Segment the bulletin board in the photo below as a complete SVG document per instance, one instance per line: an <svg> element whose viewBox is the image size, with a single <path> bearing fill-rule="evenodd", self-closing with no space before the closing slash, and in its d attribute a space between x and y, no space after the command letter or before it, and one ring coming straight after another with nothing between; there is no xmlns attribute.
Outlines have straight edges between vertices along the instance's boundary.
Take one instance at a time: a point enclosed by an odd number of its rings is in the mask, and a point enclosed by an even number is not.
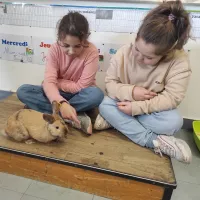
<svg viewBox="0 0 200 200"><path fill-rule="evenodd" d="M123 8L87 6L59 5L43 5L15 3L0 3L0 24L20 26L40 27L47 28L56 28L58 21L70 11L75 11L79 12L85 16L89 22L91 31L98 32L106 32L129 33L137 33L139 27L145 15L149 12L148 8ZM51 44L55 42L52 38L42 38L17 35L0 34L0 57L1 59L27 63L32 63L44 65L46 61L46 56ZM110 59L122 45L116 44L107 44L102 42L95 44L99 51L99 71L102 72L106 71ZM200 38L200 11L196 10L197 11L190 11L189 10L192 24L192 36L195 38Z"/></svg>
<svg viewBox="0 0 200 200"><path fill-rule="evenodd" d="M15 35L7 34L0 34L0 57L1 59L6 60L24 63L32 63L34 64L45 65L46 62L46 58L48 51L52 44L57 42L50 38L43 38L28 36ZM122 45L123 44L112 44L108 43L102 44L98 43L94 45L98 48L99 54L99 72L103 72L107 71L111 57L113 56Z"/></svg>

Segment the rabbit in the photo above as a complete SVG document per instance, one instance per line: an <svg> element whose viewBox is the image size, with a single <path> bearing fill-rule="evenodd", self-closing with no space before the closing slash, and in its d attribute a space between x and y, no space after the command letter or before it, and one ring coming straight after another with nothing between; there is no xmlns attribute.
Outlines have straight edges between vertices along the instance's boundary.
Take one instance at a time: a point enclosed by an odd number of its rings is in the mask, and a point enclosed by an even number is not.
<svg viewBox="0 0 200 200"><path fill-rule="evenodd" d="M47 143L53 141L53 140L64 141L66 137L69 130L63 119L60 117L59 112L59 105L55 100L52 104L53 113L52 115L43 113L30 109L22 109L16 112L7 119L7 123L4 132L7 136L19 142L24 142L28 144L34 143L36 141L43 143Z"/></svg>

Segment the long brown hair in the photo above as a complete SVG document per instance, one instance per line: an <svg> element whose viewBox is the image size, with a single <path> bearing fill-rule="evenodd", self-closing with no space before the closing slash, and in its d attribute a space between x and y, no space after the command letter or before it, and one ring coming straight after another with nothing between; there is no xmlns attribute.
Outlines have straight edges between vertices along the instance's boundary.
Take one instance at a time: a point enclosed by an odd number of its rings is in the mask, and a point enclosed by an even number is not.
<svg viewBox="0 0 200 200"><path fill-rule="evenodd" d="M63 16L63 18L58 22L57 27L58 30L57 35L57 39L59 40L63 40L66 36L67 35L75 36L79 38L81 42L82 41L85 41L87 44L87 40L90 34L89 29L89 24L86 18L81 14L77 12L69 12L67 15Z"/></svg>
<svg viewBox="0 0 200 200"><path fill-rule="evenodd" d="M189 18L189 14L184 9L182 4L180 0L176 1L168 1L163 3L157 7L150 11L144 19L142 24L139 29L136 40L141 38L147 43L152 44L156 46L155 55L161 55L165 56L170 55L175 51L173 50L178 50L182 49L184 44L186 44L189 38L189 34L190 32L191 26Z"/></svg>

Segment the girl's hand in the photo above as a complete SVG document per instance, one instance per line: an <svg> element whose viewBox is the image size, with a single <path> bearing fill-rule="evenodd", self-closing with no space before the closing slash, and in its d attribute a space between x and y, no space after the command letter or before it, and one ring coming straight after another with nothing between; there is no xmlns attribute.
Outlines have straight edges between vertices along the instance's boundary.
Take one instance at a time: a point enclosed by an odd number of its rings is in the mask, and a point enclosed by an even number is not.
<svg viewBox="0 0 200 200"><path fill-rule="evenodd" d="M78 120L76 111L71 105L66 102L67 103L63 102L60 108L60 110L61 114L64 119L68 119L73 121L78 125L80 125L80 121Z"/></svg>
<svg viewBox="0 0 200 200"><path fill-rule="evenodd" d="M156 95L157 97L157 93L153 92L150 91L142 87L135 86L133 89L132 94L134 100L138 101L142 101L149 100L155 97Z"/></svg>
<svg viewBox="0 0 200 200"><path fill-rule="evenodd" d="M131 102L118 102L117 105L119 110L128 115L132 115L132 106Z"/></svg>

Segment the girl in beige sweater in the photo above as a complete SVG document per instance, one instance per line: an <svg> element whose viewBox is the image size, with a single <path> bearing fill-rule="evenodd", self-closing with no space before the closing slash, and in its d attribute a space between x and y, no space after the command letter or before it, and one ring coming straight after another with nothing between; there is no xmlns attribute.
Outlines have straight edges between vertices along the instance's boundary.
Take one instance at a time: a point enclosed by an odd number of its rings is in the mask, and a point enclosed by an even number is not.
<svg viewBox="0 0 200 200"><path fill-rule="evenodd" d="M180 1L170 1L161 4L150 12L145 18L137 34L135 42L131 44L123 46L112 59L105 78L107 95L99 107L100 114L97 118L95 124L95 129L102 130L112 126L118 130L134 142L142 146L153 148L156 152L163 153L175 158L181 162L190 163L192 155L189 147L186 142L173 136L182 126L183 120L176 108L181 102L185 95L191 71L189 64L188 56L183 49L183 45L187 42L190 29L190 23L188 14L184 9Z"/></svg>

